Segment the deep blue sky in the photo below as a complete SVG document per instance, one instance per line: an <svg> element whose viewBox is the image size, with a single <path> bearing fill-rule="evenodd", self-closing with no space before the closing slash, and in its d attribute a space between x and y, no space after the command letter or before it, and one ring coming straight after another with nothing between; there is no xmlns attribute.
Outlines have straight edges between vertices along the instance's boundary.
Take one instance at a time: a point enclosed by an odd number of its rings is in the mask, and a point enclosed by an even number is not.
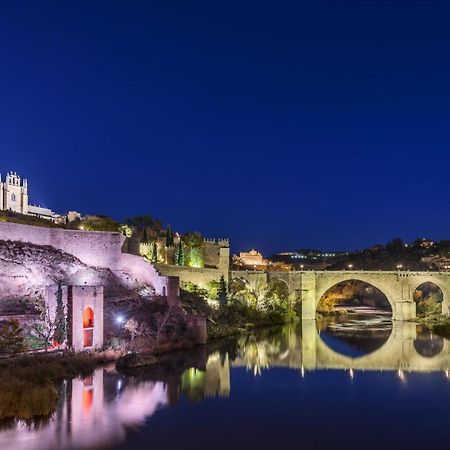
<svg viewBox="0 0 450 450"><path fill-rule="evenodd" d="M301 247L353 249L401 236L407 239L425 235L436 239L450 237L450 2L409 0L337 1L229 1L225 2L147 1L33 1L0 2L0 173L15 169L30 180L32 200L62 212L72 208L87 213L105 213L118 219L147 212L183 231L196 229L211 237L229 236L235 251L255 246L267 253Z"/></svg>

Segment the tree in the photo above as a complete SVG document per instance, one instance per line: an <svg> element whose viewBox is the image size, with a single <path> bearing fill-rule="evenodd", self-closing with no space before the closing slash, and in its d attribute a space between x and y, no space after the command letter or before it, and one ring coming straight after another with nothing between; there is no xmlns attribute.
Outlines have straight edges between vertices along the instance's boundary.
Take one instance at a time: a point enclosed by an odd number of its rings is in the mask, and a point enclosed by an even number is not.
<svg viewBox="0 0 450 450"><path fill-rule="evenodd" d="M55 331L53 337L53 341L60 345L64 344L67 339L67 322L66 313L63 301L63 294L62 289L61 282L59 282L56 294L56 301L55 324Z"/></svg>
<svg viewBox="0 0 450 450"><path fill-rule="evenodd" d="M227 304L228 298L228 292L226 283L223 275L222 275L219 281L218 292L217 294L219 302L221 306L225 306Z"/></svg>
<svg viewBox="0 0 450 450"><path fill-rule="evenodd" d="M174 264L176 265L183 266L184 264L184 251L182 242L180 242L177 246L175 251L174 260Z"/></svg>
<svg viewBox="0 0 450 450"><path fill-rule="evenodd" d="M31 334L37 339L39 344L45 348L46 352L52 344L52 339L55 333L56 329L56 323L55 319L52 315L50 309L50 305L41 298L38 298L35 303L36 307L39 312L39 319L34 323L32 327Z"/></svg>
<svg viewBox="0 0 450 450"><path fill-rule="evenodd" d="M11 319L2 326L0 330L0 353L10 355L16 355L25 351L26 349L24 341L23 332L22 328L20 325L19 321L15 319Z"/></svg>
<svg viewBox="0 0 450 450"><path fill-rule="evenodd" d="M202 248L204 239L201 233L195 231L193 232L185 233L181 238L184 245L190 249L197 248Z"/></svg>
<svg viewBox="0 0 450 450"><path fill-rule="evenodd" d="M169 224L166 230L166 246L169 247L173 246L174 244L174 238L172 230L170 224Z"/></svg>
<svg viewBox="0 0 450 450"><path fill-rule="evenodd" d="M185 253L185 264L191 267L200 268L204 267L204 256L202 248L199 248L195 247L193 248L188 248L188 249Z"/></svg>
<svg viewBox="0 0 450 450"><path fill-rule="evenodd" d="M161 231L162 227L161 221L147 214L145 215L141 215L126 219L125 222L128 226L134 227L141 231L145 228L149 228L155 231Z"/></svg>
<svg viewBox="0 0 450 450"><path fill-rule="evenodd" d="M403 240L400 238L396 238L386 244L386 250L390 252L392 254L396 255L400 254L404 252L405 246Z"/></svg>
<svg viewBox="0 0 450 450"><path fill-rule="evenodd" d="M158 346L159 345L161 341L161 337L165 329L169 324L172 317L172 312L173 314L172 308L169 307L165 313L158 312L154 316L156 320L156 329L154 332L154 337L156 346Z"/></svg>
<svg viewBox="0 0 450 450"><path fill-rule="evenodd" d="M131 319L128 319L124 326L124 329L128 331L130 333L131 341L133 342L135 338L140 336L144 336L149 333L148 332L146 325L144 323L140 323L136 320L133 318L129 318Z"/></svg>
<svg viewBox="0 0 450 450"><path fill-rule="evenodd" d="M445 257L446 257L449 255L450 251L450 241L448 240L442 240L437 243L440 256Z"/></svg>
<svg viewBox="0 0 450 450"><path fill-rule="evenodd" d="M153 263L157 263L158 261L158 254L157 243L155 240L152 244L152 248L151 261Z"/></svg>
<svg viewBox="0 0 450 450"><path fill-rule="evenodd" d="M119 226L119 232L125 236L129 238L133 235L133 230L129 225L123 224Z"/></svg>
<svg viewBox="0 0 450 450"><path fill-rule="evenodd" d="M147 232L147 227L144 227L143 232L142 238L141 241L143 243L148 243L149 241L149 240Z"/></svg>
<svg viewBox="0 0 450 450"><path fill-rule="evenodd" d="M102 215L95 216L91 215L92 216L87 216L83 219L81 223L80 228L86 231L107 231L116 232L120 231L121 225L113 219L109 217Z"/></svg>

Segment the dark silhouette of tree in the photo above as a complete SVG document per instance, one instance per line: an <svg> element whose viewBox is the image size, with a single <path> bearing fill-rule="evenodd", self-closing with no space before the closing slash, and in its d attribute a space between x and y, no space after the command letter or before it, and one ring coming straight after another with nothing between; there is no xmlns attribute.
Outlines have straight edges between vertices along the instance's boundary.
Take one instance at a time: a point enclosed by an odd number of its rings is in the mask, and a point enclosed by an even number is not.
<svg viewBox="0 0 450 450"><path fill-rule="evenodd" d="M222 275L219 282L218 291L218 299L221 306L225 306L227 304L228 298L228 291L226 282L223 275Z"/></svg>
<svg viewBox="0 0 450 450"><path fill-rule="evenodd" d="M141 241L143 243L148 243L149 241L147 230L147 227L144 227L142 236Z"/></svg>
<svg viewBox="0 0 450 450"><path fill-rule="evenodd" d="M61 345L66 341L67 337L67 322L63 300L63 294L62 289L61 282L59 282L56 294L56 301L55 324L55 331L53 336L53 340L57 343Z"/></svg>
<svg viewBox="0 0 450 450"><path fill-rule="evenodd" d="M386 250L390 253L396 255L403 253L405 246L403 240L400 238L396 238L386 244Z"/></svg>
<svg viewBox="0 0 450 450"><path fill-rule="evenodd" d="M169 224L166 230L166 246L169 247L173 246L174 244L174 238L172 230L170 224Z"/></svg>
<svg viewBox="0 0 450 450"><path fill-rule="evenodd" d="M180 242L176 247L174 258L174 264L176 265L183 266L184 264L184 251L182 242Z"/></svg>
<svg viewBox="0 0 450 450"><path fill-rule="evenodd" d="M25 351L26 347L24 342L23 331L18 320L12 319L5 323L0 329L0 353L10 355L16 355Z"/></svg>
<svg viewBox="0 0 450 450"><path fill-rule="evenodd" d="M151 259L152 263L157 263L158 261L157 243L155 240L152 244L152 250Z"/></svg>
<svg viewBox="0 0 450 450"><path fill-rule="evenodd" d="M159 231L163 228L160 220L153 217L147 214L145 215L141 215L126 219L125 222L128 225L142 231L146 228L150 228L152 230Z"/></svg>

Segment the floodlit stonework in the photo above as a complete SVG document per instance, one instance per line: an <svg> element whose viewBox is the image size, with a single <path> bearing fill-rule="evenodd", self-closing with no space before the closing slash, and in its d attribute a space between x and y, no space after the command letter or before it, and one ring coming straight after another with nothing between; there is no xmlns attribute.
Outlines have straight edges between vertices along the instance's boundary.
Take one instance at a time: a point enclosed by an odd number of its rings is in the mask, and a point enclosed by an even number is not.
<svg viewBox="0 0 450 450"><path fill-rule="evenodd" d="M5 181L2 181L2 178L0 174L0 210L7 210L23 214L28 214L28 210L29 206L28 201L28 184L26 179L22 179L14 171L6 175Z"/></svg>
<svg viewBox="0 0 450 450"><path fill-rule="evenodd" d="M263 288L270 280L278 280L284 282L288 287L290 300L294 302L301 301L302 309L302 318L314 320L316 315L316 309L323 295L330 289L339 283L353 280L365 282L378 289L385 295L391 306L393 319L403 321L416 319L416 306L413 298L414 292L422 283L431 282L440 288L443 295L442 314L449 315L450 301L450 272L380 271L352 271L311 271L287 272L232 271L230 279L244 279L252 289L257 290Z"/></svg>
<svg viewBox="0 0 450 450"><path fill-rule="evenodd" d="M229 281L230 265L230 254L229 241L226 239L213 240L215 239L205 239L203 250L205 262L205 267L198 267L181 266L170 264L159 264L156 266L161 274L178 278L182 286L185 283L192 283L197 285L202 288L208 288L209 283L213 281L219 281L222 275L227 283Z"/></svg>
<svg viewBox="0 0 450 450"><path fill-rule="evenodd" d="M6 174L4 182L0 174L0 210L13 212L21 214L28 215L49 220L56 222L72 221L82 216L79 213L71 210L67 215L64 216L57 214L50 209L40 206L29 204L28 183L27 179L23 179L15 172L11 172Z"/></svg>

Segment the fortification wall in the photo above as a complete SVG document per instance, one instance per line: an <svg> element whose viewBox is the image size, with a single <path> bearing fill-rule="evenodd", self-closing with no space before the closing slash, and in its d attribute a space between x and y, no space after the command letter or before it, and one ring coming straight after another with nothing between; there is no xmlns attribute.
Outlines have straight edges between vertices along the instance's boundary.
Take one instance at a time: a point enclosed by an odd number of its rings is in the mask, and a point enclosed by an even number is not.
<svg viewBox="0 0 450 450"><path fill-rule="evenodd" d="M183 266L161 264L156 266L160 273L167 276L178 277L182 286L185 283L190 282L197 285L202 288L207 288L210 281L219 281L222 275L228 283L228 272L224 272L218 269L204 268L194 268Z"/></svg>
<svg viewBox="0 0 450 450"><path fill-rule="evenodd" d="M121 251L125 238L121 233L105 232L93 232L40 227L6 222L0 222L0 240L6 240L26 242L38 245L48 245L73 255L86 264L93 266L104 267L114 269L119 266L122 254Z"/></svg>
<svg viewBox="0 0 450 450"><path fill-rule="evenodd" d="M115 232L93 232L40 227L4 222L0 222L0 240L26 242L38 245L47 245L72 255L87 265L97 267L108 268L121 278L124 283L130 287L134 287L145 284L151 285L155 290L156 294L168 297L169 303L176 304L179 290L178 280L167 276L161 276L155 268L141 257L121 252L126 238L122 234Z"/></svg>
<svg viewBox="0 0 450 450"><path fill-rule="evenodd" d="M226 239L218 239L220 240L212 239L205 239L203 243L204 264L208 267L218 267L221 263L221 249L225 248L229 248L229 241Z"/></svg>

